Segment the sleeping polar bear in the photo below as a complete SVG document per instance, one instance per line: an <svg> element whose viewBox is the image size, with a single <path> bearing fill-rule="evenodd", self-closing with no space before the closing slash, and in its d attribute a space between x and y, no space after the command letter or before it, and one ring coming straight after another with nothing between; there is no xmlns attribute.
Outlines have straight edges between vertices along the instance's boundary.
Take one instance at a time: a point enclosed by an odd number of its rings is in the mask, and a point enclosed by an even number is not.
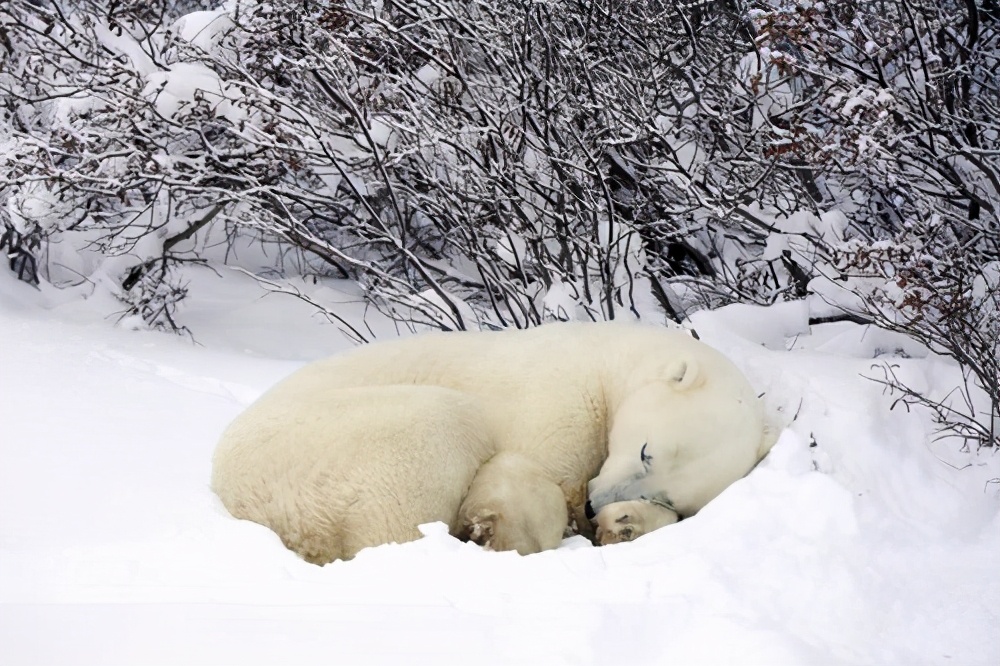
<svg viewBox="0 0 1000 666"><path fill-rule="evenodd" d="M212 486L232 515L269 526L289 548L314 564L350 558L364 547L419 538L419 524L443 520L455 535L494 549L531 553L557 547L569 525L587 531L585 510L591 478L592 505L612 525L617 506L644 499L685 517L693 514L751 468L765 452L761 406L747 380L726 357L682 332L641 325L610 323L552 323L532 329L494 332L432 333L370 345L303 367L260 397L225 430L214 456Z"/></svg>

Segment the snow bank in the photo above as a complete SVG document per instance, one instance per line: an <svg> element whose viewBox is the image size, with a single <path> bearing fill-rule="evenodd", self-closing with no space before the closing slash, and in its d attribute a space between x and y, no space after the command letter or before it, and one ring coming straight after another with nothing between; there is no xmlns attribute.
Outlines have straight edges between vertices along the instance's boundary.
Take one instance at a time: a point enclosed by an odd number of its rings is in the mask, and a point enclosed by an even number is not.
<svg viewBox="0 0 1000 666"><path fill-rule="evenodd" d="M298 560L267 529L230 518L208 488L211 453L220 430L255 396L304 361L343 349L346 340L295 299L273 295L262 299L259 288L235 275L196 290L185 314L200 343L158 333L123 331L98 318L103 306L82 301L38 308L36 295L4 274L0 279L0 461L0 639L4 665L221 663L266 664L329 661L346 664L451 663L504 664L995 664L999 661L1000 509L994 479L1000 476L998 456L960 452L952 442L930 443L924 416L886 409L892 400L860 375L871 367L871 349L819 328L809 331L797 309L735 308L694 317L700 337L731 355L759 386L785 431L769 458L697 516L632 542L598 549L577 537L558 550L524 558L508 553L490 553L451 538L441 524L425 526L425 539L363 551L355 561L316 567ZM956 379L933 358L897 358L906 376L932 385Z"/></svg>

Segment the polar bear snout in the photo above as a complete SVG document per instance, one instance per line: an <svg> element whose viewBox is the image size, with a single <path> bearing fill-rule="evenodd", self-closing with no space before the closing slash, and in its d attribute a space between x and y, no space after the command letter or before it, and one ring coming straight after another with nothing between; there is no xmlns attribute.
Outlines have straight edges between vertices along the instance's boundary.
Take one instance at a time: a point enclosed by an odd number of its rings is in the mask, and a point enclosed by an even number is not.
<svg viewBox="0 0 1000 666"><path fill-rule="evenodd" d="M658 495L666 491L653 475L652 457L645 443L639 449L638 455L613 455L608 458L597 476L588 483L588 504L593 515L598 515L607 505L618 502L636 500L652 497L651 493Z"/></svg>
<svg viewBox="0 0 1000 666"><path fill-rule="evenodd" d="M619 502L648 499L652 496L646 482L646 474L633 476L621 483L605 489L600 489L597 483L601 477L591 480L589 496L587 504L590 512L588 516L591 520L609 505ZM662 495L662 492L654 492L655 495Z"/></svg>

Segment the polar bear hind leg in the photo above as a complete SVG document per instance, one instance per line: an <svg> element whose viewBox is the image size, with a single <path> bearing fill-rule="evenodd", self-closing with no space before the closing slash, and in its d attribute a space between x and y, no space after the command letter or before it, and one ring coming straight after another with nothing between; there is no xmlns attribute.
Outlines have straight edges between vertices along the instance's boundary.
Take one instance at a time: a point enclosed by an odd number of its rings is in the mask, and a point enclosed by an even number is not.
<svg viewBox="0 0 1000 666"><path fill-rule="evenodd" d="M338 559L352 559L363 547L420 539L418 525L442 520L455 532L457 512L480 466L494 454L494 443L482 427L483 417L478 402L456 391L428 386L384 386L304 392L282 389L265 396L232 423L223 436L214 458L212 487L234 517L255 521L272 529L286 546L311 563L322 564Z"/></svg>
<svg viewBox="0 0 1000 666"><path fill-rule="evenodd" d="M502 452L485 463L479 470L459 511L460 537L495 551L513 550L525 555L555 548L561 543L569 521L569 516L566 497L560 487L532 460L516 452Z"/></svg>

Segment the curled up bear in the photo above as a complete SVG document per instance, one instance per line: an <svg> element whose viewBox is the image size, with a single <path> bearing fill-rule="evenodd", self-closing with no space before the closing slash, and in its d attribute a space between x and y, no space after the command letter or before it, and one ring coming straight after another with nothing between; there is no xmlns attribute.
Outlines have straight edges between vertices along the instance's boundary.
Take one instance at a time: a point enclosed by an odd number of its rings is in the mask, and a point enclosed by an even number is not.
<svg viewBox="0 0 1000 666"><path fill-rule="evenodd" d="M286 546L314 564L352 558L361 548L419 538L419 524L442 520L454 535L494 548L527 554L558 547L568 527L589 535L588 507L595 513L602 543L626 540L693 514L754 466L767 449L761 404L743 374L719 352L681 332L636 323L552 323L531 329L479 332L430 333L369 345L303 367L262 395L227 427L214 453L212 487L232 515L265 525L277 533Z"/></svg>

